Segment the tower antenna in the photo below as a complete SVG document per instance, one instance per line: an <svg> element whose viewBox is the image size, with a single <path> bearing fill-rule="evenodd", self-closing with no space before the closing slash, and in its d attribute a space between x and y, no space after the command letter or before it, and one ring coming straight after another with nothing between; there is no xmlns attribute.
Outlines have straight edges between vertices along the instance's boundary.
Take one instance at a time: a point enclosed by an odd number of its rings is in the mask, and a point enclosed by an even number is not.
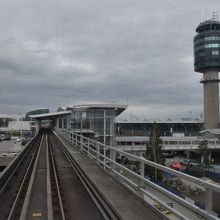
<svg viewBox="0 0 220 220"><path fill-rule="evenodd" d="M213 21L218 21L218 11L213 11Z"/></svg>

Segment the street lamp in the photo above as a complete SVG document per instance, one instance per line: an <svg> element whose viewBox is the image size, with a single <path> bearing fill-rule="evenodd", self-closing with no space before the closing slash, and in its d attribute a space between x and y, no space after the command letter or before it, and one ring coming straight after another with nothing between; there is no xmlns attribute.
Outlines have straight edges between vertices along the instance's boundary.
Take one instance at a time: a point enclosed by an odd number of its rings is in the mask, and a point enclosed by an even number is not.
<svg viewBox="0 0 220 220"><path fill-rule="evenodd" d="M22 119L22 114L20 113L17 115L21 116L19 119L21 124L20 125L20 135L22 140L23 133L22 131L23 129L23 128L22 124L23 126L22 121L23 123Z"/></svg>

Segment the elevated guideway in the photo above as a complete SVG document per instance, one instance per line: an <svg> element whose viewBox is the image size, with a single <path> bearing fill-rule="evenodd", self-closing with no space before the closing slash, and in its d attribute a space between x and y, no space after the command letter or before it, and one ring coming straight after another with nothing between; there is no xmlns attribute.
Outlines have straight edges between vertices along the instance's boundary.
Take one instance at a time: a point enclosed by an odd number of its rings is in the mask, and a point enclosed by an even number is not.
<svg viewBox="0 0 220 220"><path fill-rule="evenodd" d="M39 133L31 142L15 159L4 171L0 179L0 201L2 205L0 207L1 219L36 219L36 217L41 217L41 219L88 219L88 212L90 219L124 219L128 220L139 219L196 219L218 220L215 201L220 200L220 188L219 186L182 173L133 155L64 129L56 133L44 132ZM202 192L200 199L201 204L197 203L196 199L190 198L186 196L179 195L165 187L146 178L144 170L147 165L159 170L165 174L177 177L188 183L198 186ZM134 171L123 165L116 162L116 154L120 153L132 160L139 161L140 169L140 173ZM42 201L39 205L39 200Z"/></svg>
<svg viewBox="0 0 220 220"><path fill-rule="evenodd" d="M92 219L96 220L101 219L124 219L128 220L139 219L153 219L157 220L165 218L162 214L148 205L128 191L117 181L104 170L83 154L76 148L70 148L67 144L61 137L57 137L48 130L41 130L30 143L15 159L4 171L0 179L0 218L9 220L16 219L24 220L35 219L61 220L68 219Z"/></svg>
<svg viewBox="0 0 220 220"><path fill-rule="evenodd" d="M157 202L163 207L171 211L174 216L174 219L215 219L215 220L219 219L215 210L215 200L220 198L220 188L219 186L185 174L152 162L140 157L135 156L124 151L103 144L79 135L68 130L63 130L59 135L69 142L69 148L75 149L76 148L93 160L108 173L120 181L123 186L128 188L140 198L149 203L153 208ZM156 184L145 177L144 168L146 165L150 166L165 173L178 178L193 185L199 186L203 193L202 204L199 205L197 201L187 197L188 196L180 196L161 185ZM129 169L125 166L116 162L115 158L118 153L125 156L131 160L139 161L140 167L140 174L137 173Z"/></svg>

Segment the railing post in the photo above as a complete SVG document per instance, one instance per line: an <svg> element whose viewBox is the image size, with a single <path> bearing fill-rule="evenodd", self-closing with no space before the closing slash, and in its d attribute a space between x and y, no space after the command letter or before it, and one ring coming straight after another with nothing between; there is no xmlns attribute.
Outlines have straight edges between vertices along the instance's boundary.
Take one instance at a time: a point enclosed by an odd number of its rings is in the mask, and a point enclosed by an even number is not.
<svg viewBox="0 0 220 220"><path fill-rule="evenodd" d="M141 177L145 178L145 165L143 161L140 161L140 173ZM144 181L141 180L140 182L140 186L144 188Z"/></svg>
<svg viewBox="0 0 220 220"><path fill-rule="evenodd" d="M83 147L83 137L84 136L80 135L80 147L81 151Z"/></svg>
<svg viewBox="0 0 220 220"><path fill-rule="evenodd" d="M72 145L74 145L74 133L72 131Z"/></svg>
<svg viewBox="0 0 220 220"><path fill-rule="evenodd" d="M74 145L75 144L75 140L74 133L72 133L72 144Z"/></svg>
<svg viewBox="0 0 220 220"><path fill-rule="evenodd" d="M106 148L104 146L103 150L104 158L103 160L104 164L104 169L106 169L106 165L105 167L106 161L106 157L105 159L106 155Z"/></svg>
<svg viewBox="0 0 220 220"><path fill-rule="evenodd" d="M98 143L96 143L96 152L97 150L96 158L98 162L100 159L99 155L100 151L100 147Z"/></svg>
<svg viewBox="0 0 220 220"><path fill-rule="evenodd" d="M77 146L80 150L81 144L81 139L80 135L77 135Z"/></svg>
<svg viewBox="0 0 220 220"><path fill-rule="evenodd" d="M74 136L75 146L77 149L77 135L75 133Z"/></svg>
<svg viewBox="0 0 220 220"><path fill-rule="evenodd" d="M71 136L69 131L67 131L68 137L68 142L71 142Z"/></svg>
<svg viewBox="0 0 220 220"><path fill-rule="evenodd" d="M206 211L210 212L211 213L212 213L213 203L213 193L211 189L210 188L206 188L205 197L205 207Z"/></svg>
<svg viewBox="0 0 220 220"><path fill-rule="evenodd" d="M90 146L90 142L88 138L87 143L87 154L90 155L90 149L89 151Z"/></svg>
<svg viewBox="0 0 220 220"><path fill-rule="evenodd" d="M110 149L110 156L111 160L113 160L115 162L116 162L116 150L114 149ZM112 161L111 165L111 168L114 169L115 167L115 163L113 163Z"/></svg>

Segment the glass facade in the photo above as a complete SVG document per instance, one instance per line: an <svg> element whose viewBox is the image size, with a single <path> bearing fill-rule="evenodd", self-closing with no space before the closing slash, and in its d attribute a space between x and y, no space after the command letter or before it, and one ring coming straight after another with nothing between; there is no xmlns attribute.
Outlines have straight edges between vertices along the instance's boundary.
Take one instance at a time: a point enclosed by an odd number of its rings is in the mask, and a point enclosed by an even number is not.
<svg viewBox="0 0 220 220"><path fill-rule="evenodd" d="M0 128L7 128L9 124L9 121L13 121L13 119L11 118L0 118Z"/></svg>
<svg viewBox="0 0 220 220"><path fill-rule="evenodd" d="M161 136L173 136L173 133L181 133L185 135L183 136L198 136L200 131L203 129L203 123L201 122L190 123L178 122L162 123L164 122L157 122L157 125L159 125ZM153 127L154 123L144 122L117 122L116 125L116 135L119 136L144 136L149 137Z"/></svg>
<svg viewBox="0 0 220 220"><path fill-rule="evenodd" d="M72 131L75 133L80 134L86 137L91 138L97 141L110 146L115 146L115 126L116 116L123 112L127 107L127 105L107 104L90 104L86 105L78 105L71 107L67 107L68 112L61 115L54 116L56 117L55 125L56 129L67 129Z"/></svg>
<svg viewBox="0 0 220 220"><path fill-rule="evenodd" d="M196 72L204 72L207 70L213 70L220 71L220 23L216 21L216 22L211 21L207 21L203 23L199 25L199 26L196 30L198 34L194 37L194 68Z"/></svg>
<svg viewBox="0 0 220 220"><path fill-rule="evenodd" d="M197 51L202 49L213 48L220 48L220 43L215 43L211 44L206 44L198 46L194 48L194 51Z"/></svg>
<svg viewBox="0 0 220 220"><path fill-rule="evenodd" d="M116 116L116 113L114 109L110 110L102 109L87 109L83 110L73 110L71 115L70 116L70 120L69 129L73 130L75 132L83 132L84 136L86 133L91 135L92 135L94 139L105 144L112 146L115 129L114 128L114 124Z"/></svg>

